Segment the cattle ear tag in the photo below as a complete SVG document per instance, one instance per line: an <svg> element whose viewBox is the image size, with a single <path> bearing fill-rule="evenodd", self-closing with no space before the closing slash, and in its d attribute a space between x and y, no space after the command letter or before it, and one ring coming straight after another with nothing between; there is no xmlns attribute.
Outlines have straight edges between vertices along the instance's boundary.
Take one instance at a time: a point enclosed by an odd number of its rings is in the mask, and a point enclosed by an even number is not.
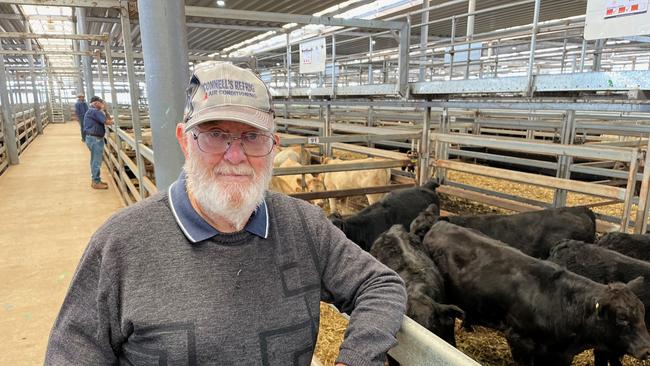
<svg viewBox="0 0 650 366"><path fill-rule="evenodd" d="M596 302L595 307L595 308L598 312L600 306L598 302Z"/></svg>

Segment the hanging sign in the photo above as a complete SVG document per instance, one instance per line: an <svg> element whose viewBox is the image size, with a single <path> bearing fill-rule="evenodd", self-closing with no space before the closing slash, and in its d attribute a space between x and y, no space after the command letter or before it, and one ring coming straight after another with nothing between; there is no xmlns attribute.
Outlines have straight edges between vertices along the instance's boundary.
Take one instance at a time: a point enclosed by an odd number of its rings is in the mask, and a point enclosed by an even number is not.
<svg viewBox="0 0 650 366"><path fill-rule="evenodd" d="M323 72L325 71L326 51L326 42L325 38L319 38L308 42L304 42L299 45L300 49L300 66L299 73L312 73Z"/></svg>

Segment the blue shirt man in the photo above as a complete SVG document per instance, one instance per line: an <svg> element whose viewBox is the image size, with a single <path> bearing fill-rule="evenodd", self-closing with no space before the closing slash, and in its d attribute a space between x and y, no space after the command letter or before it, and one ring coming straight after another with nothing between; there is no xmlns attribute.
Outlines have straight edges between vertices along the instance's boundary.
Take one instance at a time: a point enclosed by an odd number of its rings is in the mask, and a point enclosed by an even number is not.
<svg viewBox="0 0 650 366"><path fill-rule="evenodd" d="M100 180L100 175L101 165L103 157L105 126L112 124L112 119L107 117L102 109L105 107L103 99L93 95L91 99L90 107L85 114L83 121L83 131L85 134L85 141L87 146L91 153L91 159L90 161L92 182L91 187L95 189L107 189L108 185Z"/></svg>
<svg viewBox="0 0 650 366"><path fill-rule="evenodd" d="M77 102L75 104L75 113L77 117L79 122L82 141L85 141L84 122L84 117L89 108L87 103L85 101L85 95L81 94L77 96L78 98Z"/></svg>

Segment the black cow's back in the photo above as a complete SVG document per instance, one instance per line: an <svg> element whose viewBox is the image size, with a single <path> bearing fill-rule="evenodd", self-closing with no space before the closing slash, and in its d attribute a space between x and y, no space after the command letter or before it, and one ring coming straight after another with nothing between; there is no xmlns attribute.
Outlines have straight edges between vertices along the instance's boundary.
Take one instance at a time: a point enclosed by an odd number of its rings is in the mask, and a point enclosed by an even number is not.
<svg viewBox="0 0 650 366"><path fill-rule="evenodd" d="M638 259L646 261L650 261L650 234L630 234L618 232L612 232L614 233L609 233L602 237L596 244L601 247L616 251L625 255Z"/></svg>
<svg viewBox="0 0 650 366"><path fill-rule="evenodd" d="M447 218L450 223L477 230L492 238L500 241L520 250L526 254L537 258L544 259L548 257L549 250L559 241L563 239L573 239L588 242L593 242L595 238L595 216L589 208L583 207L565 207L507 215L452 216Z"/></svg>
<svg viewBox="0 0 650 366"><path fill-rule="evenodd" d="M368 251L378 236L396 224L408 229L412 220L432 203L439 205L439 198L434 190L428 189L437 187L436 183L431 182L423 186L396 190L388 194L380 201L368 206L355 215L341 221L337 220L337 225L345 233L347 237L365 250Z"/></svg>

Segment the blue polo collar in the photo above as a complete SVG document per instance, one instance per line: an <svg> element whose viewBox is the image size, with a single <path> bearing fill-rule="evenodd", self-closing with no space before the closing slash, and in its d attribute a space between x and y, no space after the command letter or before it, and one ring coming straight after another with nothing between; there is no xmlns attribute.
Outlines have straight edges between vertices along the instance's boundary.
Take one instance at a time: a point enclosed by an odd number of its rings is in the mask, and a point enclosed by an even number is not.
<svg viewBox="0 0 650 366"><path fill-rule="evenodd" d="M189 199L186 187L186 175L183 170L179 177L175 182L171 184L168 190L168 196L171 209L177 223L184 234L193 244L213 237L221 233L203 219L192 206ZM265 200L255 209L244 230L265 239L267 239L269 230L268 209Z"/></svg>

